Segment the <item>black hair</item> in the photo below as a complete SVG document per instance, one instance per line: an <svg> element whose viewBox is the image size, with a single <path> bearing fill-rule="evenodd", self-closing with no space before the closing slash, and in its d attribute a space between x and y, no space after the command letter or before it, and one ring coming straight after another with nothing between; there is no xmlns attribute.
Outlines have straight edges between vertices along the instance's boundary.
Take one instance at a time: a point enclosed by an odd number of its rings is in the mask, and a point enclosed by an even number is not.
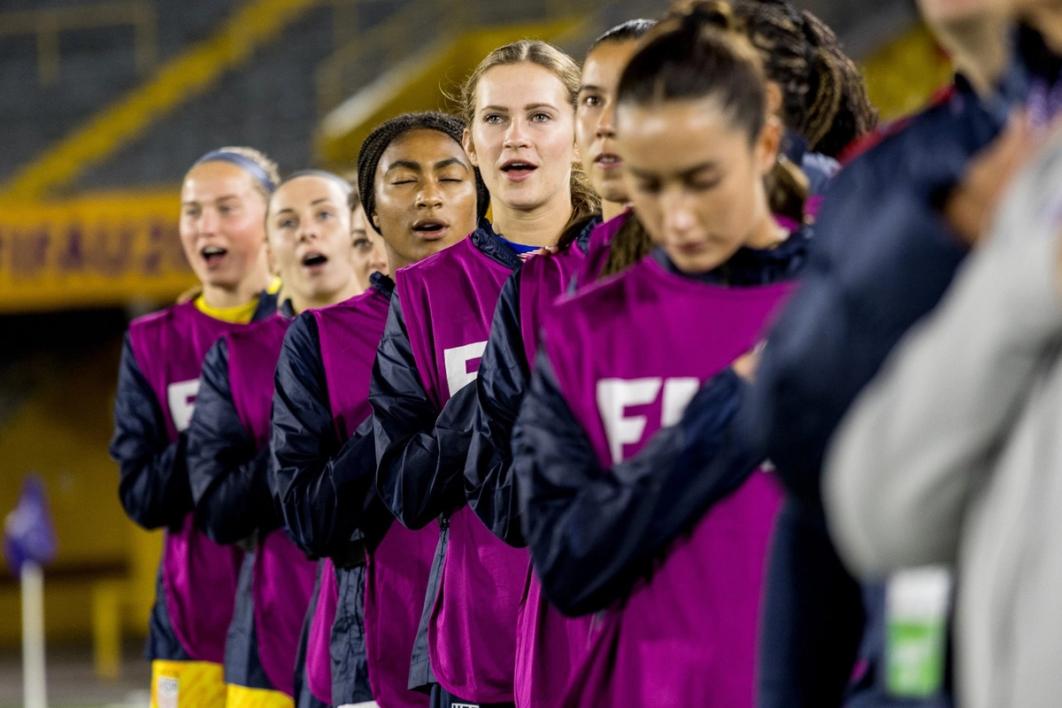
<svg viewBox="0 0 1062 708"><path fill-rule="evenodd" d="M373 218L375 207L374 181L379 161L388 147L396 138L411 130L433 130L447 135L461 146L466 123L457 116L433 111L402 114L379 125L368 135L362 144L357 159L357 188L368 222L379 234L379 229ZM482 219L486 214L490 198L478 169L469 165L473 169L477 199L477 219Z"/></svg>
<svg viewBox="0 0 1062 708"><path fill-rule="evenodd" d="M669 100L711 98L734 127L743 130L751 145L759 138L767 121L768 105L767 77L761 55L748 38L746 26L726 0L696 0L680 4L683 10L674 9L668 19L660 24L631 59L621 76L617 97L617 104L647 105ZM774 168L764 179L772 212L803 223L808 187L806 176L783 155L779 155Z"/></svg>
<svg viewBox="0 0 1062 708"><path fill-rule="evenodd" d="M640 39L656 26L656 20L640 18L628 20L607 30L593 40L586 54L588 54L601 45L606 43L630 41Z"/></svg>
<svg viewBox="0 0 1062 708"><path fill-rule="evenodd" d="M766 119L767 103L766 78L759 57L740 31L728 4L723 2L696 2L688 5L686 11L658 25L657 30L632 57L621 75L617 93L617 104L647 105L663 101L712 97L735 124L743 128L751 143L760 135Z"/></svg>
<svg viewBox="0 0 1062 708"><path fill-rule="evenodd" d="M782 117L787 127L800 134L812 151L836 157L853 141L873 129L877 122L877 113L869 101L862 75L852 60L844 53L834 32L810 11L798 9L786 0L735 0L732 5L734 16L742 23L745 34L760 54L767 77L781 88L783 101Z"/></svg>

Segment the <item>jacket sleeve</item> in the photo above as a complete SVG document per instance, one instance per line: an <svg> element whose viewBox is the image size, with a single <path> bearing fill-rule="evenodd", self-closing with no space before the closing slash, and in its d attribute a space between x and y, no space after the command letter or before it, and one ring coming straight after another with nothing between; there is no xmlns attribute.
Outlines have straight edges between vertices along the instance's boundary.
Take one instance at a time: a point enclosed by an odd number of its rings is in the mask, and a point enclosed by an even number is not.
<svg viewBox="0 0 1062 708"><path fill-rule="evenodd" d="M188 429L187 456L188 472L199 526L217 543L235 543L250 536L259 529L269 530L276 527L279 522L267 483L268 446L257 447L253 438L240 419L233 400L229 380L227 340L223 337L213 344L205 356L194 412Z"/></svg>
<svg viewBox="0 0 1062 708"><path fill-rule="evenodd" d="M164 417L155 393L140 370L127 333L123 346L120 364L115 409L115 430L109 446L110 455L120 464L119 496L123 507L130 518L144 528L179 527L186 513L192 510L192 501L186 469L186 433L181 431L176 441L169 441Z"/></svg>
<svg viewBox="0 0 1062 708"><path fill-rule="evenodd" d="M1039 239L1024 218L1009 242L987 244L972 260L939 310L898 348L881 377L861 397L840 430L829 459L826 493L827 511L840 550L853 567L867 576L880 576L904 566L955 562L963 519L971 495L983 487L1028 396L1046 369L1057 361L1058 342L1062 339L1062 300L1057 287L1058 233Z"/></svg>
<svg viewBox="0 0 1062 708"><path fill-rule="evenodd" d="M941 298L966 252L925 199L900 188L882 196L877 210L889 217L869 220L858 212L866 207L866 198L859 193L859 181L851 181L826 198L812 255L802 283L769 336L757 374L752 400L759 417L757 429L764 435L768 453L788 491L815 508L821 508L820 481L823 459L828 441L854 397L876 373L890 350L910 326L926 314Z"/></svg>
<svg viewBox="0 0 1062 708"><path fill-rule="evenodd" d="M746 385L729 369L705 384L694 398L678 425L660 430L636 456L607 470L600 466L588 438L561 395L547 359L541 354L512 436L524 529L534 564L548 597L564 613L575 615L601 610L622 596L669 543L705 513L711 505L737 487L763 460L762 453L742 441L739 412Z"/></svg>
<svg viewBox="0 0 1062 708"><path fill-rule="evenodd" d="M522 533L517 492L513 468L512 429L527 388L530 374L524 349L519 310L519 280L521 271L517 270L504 284L494 315L489 339L482 358L476 384L476 401L468 457L465 464L465 492L470 506L489 529L502 540L514 546L526 546Z"/></svg>
<svg viewBox="0 0 1062 708"><path fill-rule="evenodd" d="M367 419L345 442L339 439L329 402L315 321L310 316L300 316L292 324L286 334L277 366L272 418L271 461L271 486L289 532L296 544L312 557L338 556L354 536L364 518L362 510L371 503L375 456L371 424Z"/></svg>
<svg viewBox="0 0 1062 708"><path fill-rule="evenodd" d="M421 382L405 327L397 295L392 298L385 330L374 365L370 397L377 464L376 488L384 503L401 523L411 529L421 529L442 513L458 507L464 502L463 469L470 439L476 387L470 383L455 393L440 412L430 400Z"/></svg>

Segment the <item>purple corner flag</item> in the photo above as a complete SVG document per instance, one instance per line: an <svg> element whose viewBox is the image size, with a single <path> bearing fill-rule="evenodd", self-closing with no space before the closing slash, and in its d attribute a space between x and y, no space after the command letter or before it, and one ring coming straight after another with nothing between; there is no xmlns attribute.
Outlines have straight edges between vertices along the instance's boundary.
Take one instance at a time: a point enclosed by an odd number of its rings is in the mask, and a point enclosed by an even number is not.
<svg viewBox="0 0 1062 708"><path fill-rule="evenodd" d="M30 476L25 479L22 493L17 506L6 518L4 526L4 550L9 565L14 573L18 576L24 563L30 561L42 566L54 557L56 549L56 540L49 512L43 483L38 477Z"/></svg>

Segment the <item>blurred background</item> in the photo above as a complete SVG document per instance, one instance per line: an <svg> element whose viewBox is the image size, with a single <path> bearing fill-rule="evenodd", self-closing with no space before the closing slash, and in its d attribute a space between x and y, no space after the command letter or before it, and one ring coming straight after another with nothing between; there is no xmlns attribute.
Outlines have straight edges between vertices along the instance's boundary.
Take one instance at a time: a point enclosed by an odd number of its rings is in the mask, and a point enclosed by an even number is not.
<svg viewBox="0 0 1062 708"><path fill-rule="evenodd" d="M49 686L51 705L146 705L147 665L140 657L162 536L143 532L125 518L117 500L117 470L107 452L120 340L130 318L169 303L193 282L177 241L178 189L184 171L200 154L222 145L246 144L262 149L279 162L283 172L314 165L350 172L358 144L376 122L401 111L445 107L445 96L492 47L519 37L538 37L556 43L579 59L593 36L624 19L661 14L664 0L195 0L0 0L0 516L14 507L25 474L38 473L45 483L56 527L59 554L45 572ZM949 63L920 25L910 0L796 0L830 23L865 71L872 98L886 120L920 107L950 76ZM0 706L20 705L19 582L6 568L0 570Z"/></svg>

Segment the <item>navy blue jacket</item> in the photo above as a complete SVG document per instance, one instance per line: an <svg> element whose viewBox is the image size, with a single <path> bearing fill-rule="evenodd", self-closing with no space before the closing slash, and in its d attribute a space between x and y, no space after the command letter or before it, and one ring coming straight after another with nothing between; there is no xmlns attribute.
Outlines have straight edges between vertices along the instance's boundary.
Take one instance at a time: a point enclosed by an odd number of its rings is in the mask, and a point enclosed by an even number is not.
<svg viewBox="0 0 1062 708"><path fill-rule="evenodd" d="M815 248L801 287L786 307L763 355L751 396L752 420L791 497L779 520L769 579L759 705L764 708L839 705L851 674L862 627L861 589L841 565L827 533L821 509L820 484L822 461L832 434L855 397L874 376L899 339L939 302L967 252L945 225L938 210L974 156L998 135L1012 107L1022 100L1034 75L1057 71L1057 63L1043 61L1043 43L1024 28L1017 33L1019 54L995 95L981 101L961 79L950 97L919 115L842 171L833 181L817 221ZM872 665L880 661L881 645L863 652Z"/></svg>
<svg viewBox="0 0 1062 708"><path fill-rule="evenodd" d="M589 440L559 390L547 358L541 353L513 433L515 469L525 535L546 596L564 613L575 615L601 610L623 596L666 546L698 520L713 503L737 487L764 461L764 453L742 434L744 427L736 423L748 387L729 369L706 383L690 403L677 425L659 430L640 453L610 469L602 469ZM773 251L741 250L725 265L701 277L710 282L741 286L765 284L795 278L805 262L809 237L801 232ZM659 249L652 254L673 269Z"/></svg>
<svg viewBox="0 0 1062 708"><path fill-rule="evenodd" d="M329 401L316 321L310 313L302 313L292 324L286 333L277 367L273 402L271 452L269 480L273 496L282 513L285 525L294 542L311 557L333 557L340 566L351 551L351 542L364 539L377 542L386 531L390 517L376 498L373 488L375 468L375 450L371 421L366 419L346 441L339 439ZM370 285L390 297L394 283L385 276L374 272Z"/></svg>
<svg viewBox="0 0 1062 708"><path fill-rule="evenodd" d="M180 432L176 441L170 443L160 403L136 360L127 334L123 343L115 405L115 431L109 446L110 455L120 464L119 498L128 516L145 529L178 528L186 514L194 509L187 468L187 431ZM276 309L276 295L262 294L252 321L257 321L273 314Z"/></svg>
<svg viewBox="0 0 1062 708"><path fill-rule="evenodd" d="M458 391L438 410L425 391L412 351L399 300L393 296L385 330L373 369L370 398L373 411L373 429L376 445L377 469L376 488L384 503L401 523L411 529L421 529L441 514L460 507L465 500L462 472L472 433L472 423L476 401L476 387L468 384ZM484 222L471 236L474 245L488 256L515 270L521 264L515 253Z"/></svg>
<svg viewBox="0 0 1062 708"><path fill-rule="evenodd" d="M464 471L466 497L471 508L489 529L502 540L514 546L524 546L514 475L511 441L512 429L529 382L531 373L522 335L519 297L522 269L517 269L503 286L492 320L489 339L481 359L479 373L475 383L476 399L471 438ZM570 247L586 252L591 232L601 221L595 218L586 223Z"/></svg>
<svg viewBox="0 0 1062 708"><path fill-rule="evenodd" d="M268 446L257 447L256 442L241 421L234 402L229 380L229 362L227 341L222 337L209 349L204 360L194 412L188 430L188 444L187 463L197 522L209 537L217 543L228 544L247 539L257 532L267 532L280 527L281 518L271 496L267 478L269 455ZM293 314L289 300L280 309L289 317Z"/></svg>

